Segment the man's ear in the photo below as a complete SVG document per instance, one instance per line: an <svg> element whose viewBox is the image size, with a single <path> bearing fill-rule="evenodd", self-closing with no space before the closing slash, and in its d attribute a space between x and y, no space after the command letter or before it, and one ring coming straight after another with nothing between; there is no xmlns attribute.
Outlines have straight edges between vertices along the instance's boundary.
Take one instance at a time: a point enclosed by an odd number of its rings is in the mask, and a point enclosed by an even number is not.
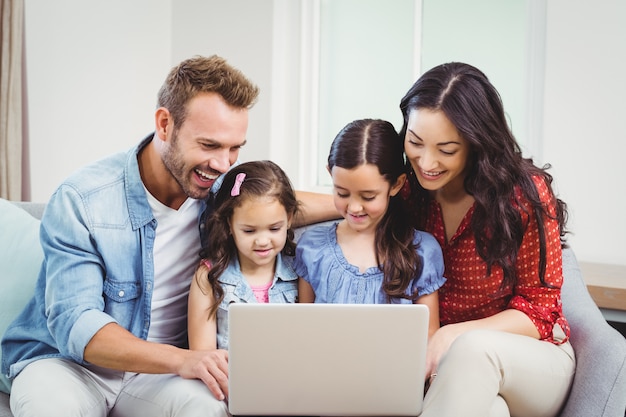
<svg viewBox="0 0 626 417"><path fill-rule="evenodd" d="M398 178L391 188L390 192L390 196L395 196L402 188L406 180L407 176L403 172Z"/></svg>
<svg viewBox="0 0 626 417"><path fill-rule="evenodd" d="M161 140L166 141L168 137L167 135L173 128L173 121L170 112L164 107L159 107L155 113L155 132Z"/></svg>

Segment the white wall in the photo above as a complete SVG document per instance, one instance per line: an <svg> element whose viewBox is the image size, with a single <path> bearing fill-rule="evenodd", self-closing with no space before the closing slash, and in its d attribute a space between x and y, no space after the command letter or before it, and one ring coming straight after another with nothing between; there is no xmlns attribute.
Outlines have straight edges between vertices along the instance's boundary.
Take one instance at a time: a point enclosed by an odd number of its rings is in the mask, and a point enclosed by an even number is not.
<svg viewBox="0 0 626 417"><path fill-rule="evenodd" d="M46 201L61 181L77 168L94 160L129 148L154 129L154 114L157 92L171 67L183 59L195 55L221 54L260 86L261 94L250 119L249 142L242 154L242 159L266 159L270 157L266 143L269 129L272 27L272 0L232 0L227 2L213 1L177 0L173 9L171 0L114 0L103 2L72 0L25 0L26 53L31 171L31 201Z"/></svg>
<svg viewBox="0 0 626 417"><path fill-rule="evenodd" d="M77 168L92 160L130 147L142 136L153 130L153 116L156 103L156 92L170 66L171 34L170 0L113 0L102 2L71 0L25 0L26 54L31 177L31 201L46 201L60 182Z"/></svg>
<svg viewBox="0 0 626 417"><path fill-rule="evenodd" d="M250 114L248 141L241 154L241 160L270 159L270 152L267 142L270 128L272 41L273 0L230 0L226 1L214 0L199 1L195 0L175 0L172 15L172 65L194 55L208 55L217 54L222 56L241 71L260 87L260 95L257 103Z"/></svg>
<svg viewBox="0 0 626 417"><path fill-rule="evenodd" d="M95 159L130 147L153 128L153 115L157 91L171 66L190 55L218 53L240 68L261 87L260 101L251 112L249 143L242 152L243 160L271 158L282 164L288 155L274 147L271 136L281 120L269 110L276 101L274 83L295 79L273 68L277 44L291 42L273 33L276 5L293 7L291 0L144 0L99 2L78 0L26 0L26 38L32 201L46 201L59 183L75 169ZM579 260L626 264L626 227L625 164L621 161L626 151L626 134L620 119L626 112L622 99L626 93L626 24L626 4L621 0L548 0L543 160L552 163L557 189L569 204L571 215L570 228L576 233L569 238ZM285 133L298 132L293 120L285 120ZM279 22L283 28L298 27L298 22ZM295 136L288 146L298 152ZM283 100L285 106L297 105L297 93L294 103Z"/></svg>
<svg viewBox="0 0 626 417"><path fill-rule="evenodd" d="M528 86L525 77L530 68L528 61L531 47L527 34L530 16L527 10L527 3L533 0L423 0L423 16L421 66L423 72L444 62L457 61L464 62L475 66L485 73L501 95L514 135L524 150L536 156L527 145L530 141L527 136L525 119L527 107L526 103Z"/></svg>
<svg viewBox="0 0 626 417"><path fill-rule="evenodd" d="M623 125L626 114L626 3L622 0L548 0L544 125L544 160L553 165L552 173L562 198L568 203L571 215L569 225L573 233L569 240L579 260L612 263L626 265L626 130Z"/></svg>

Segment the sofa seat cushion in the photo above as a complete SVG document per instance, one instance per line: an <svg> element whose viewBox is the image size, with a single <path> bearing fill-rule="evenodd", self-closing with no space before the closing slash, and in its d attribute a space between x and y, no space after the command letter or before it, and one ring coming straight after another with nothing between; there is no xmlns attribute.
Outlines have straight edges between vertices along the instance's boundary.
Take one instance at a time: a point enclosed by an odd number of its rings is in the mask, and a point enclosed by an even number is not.
<svg viewBox="0 0 626 417"><path fill-rule="evenodd" d="M0 272L0 307L0 335L3 335L7 327L22 310L33 294L36 280L40 269L43 258L39 237L39 226L40 222L28 213L5 199L0 199ZM4 375L0 375L0 391L10 392L10 381Z"/></svg>

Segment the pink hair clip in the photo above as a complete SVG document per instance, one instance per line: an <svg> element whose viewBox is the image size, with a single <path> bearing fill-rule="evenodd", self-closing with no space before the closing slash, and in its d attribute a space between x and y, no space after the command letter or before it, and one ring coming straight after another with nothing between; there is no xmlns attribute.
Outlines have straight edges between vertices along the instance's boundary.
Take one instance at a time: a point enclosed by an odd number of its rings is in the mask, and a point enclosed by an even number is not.
<svg viewBox="0 0 626 417"><path fill-rule="evenodd" d="M240 173L236 175L236 177L235 181L231 190L231 196L238 196L240 193L240 188L246 176L246 174L244 173Z"/></svg>

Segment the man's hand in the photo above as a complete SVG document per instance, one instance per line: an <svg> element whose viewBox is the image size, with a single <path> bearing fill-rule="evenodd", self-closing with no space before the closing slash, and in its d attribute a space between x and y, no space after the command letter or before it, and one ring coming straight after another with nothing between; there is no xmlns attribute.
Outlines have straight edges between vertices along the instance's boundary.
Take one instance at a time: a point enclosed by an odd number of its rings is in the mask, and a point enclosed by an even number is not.
<svg viewBox="0 0 626 417"><path fill-rule="evenodd" d="M188 350L165 344L150 342L137 338L125 329L115 323L109 323L100 329L92 338L86 347L84 357L86 361L102 367L129 372L159 374L176 374L184 378L202 380L217 399L224 400L228 395L228 351L219 349L203 350Z"/></svg>
<svg viewBox="0 0 626 417"><path fill-rule="evenodd" d="M201 379L218 400L224 400L228 395L228 351L223 349L217 349L209 351L189 351L189 354L181 366L178 373L181 377L192 379Z"/></svg>

